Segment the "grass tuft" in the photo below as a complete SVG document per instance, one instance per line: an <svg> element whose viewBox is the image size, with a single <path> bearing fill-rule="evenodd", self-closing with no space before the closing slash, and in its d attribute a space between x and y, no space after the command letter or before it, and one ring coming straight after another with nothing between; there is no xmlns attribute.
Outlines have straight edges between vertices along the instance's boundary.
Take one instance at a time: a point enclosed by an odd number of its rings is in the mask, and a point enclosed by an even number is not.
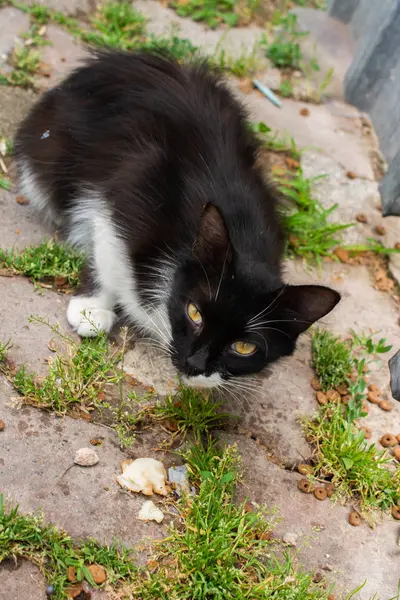
<svg viewBox="0 0 400 600"><path fill-rule="evenodd" d="M67 567L73 567L77 568L78 580L86 578L91 582L90 574L86 568L91 564L97 564L102 566L106 569L108 582L114 585L122 581L130 579L134 576L136 568L129 557L129 552L124 549L118 549L116 545L104 546L93 540L78 542L73 541L65 532L51 525L45 525L42 518L38 515L21 515L17 506L7 509L5 505L4 496L0 494L0 563L7 558L30 560L39 567L46 579L47 583L53 587L52 598L59 600L68 598L66 591L70 585L67 580Z"/></svg>
<svg viewBox="0 0 400 600"><path fill-rule="evenodd" d="M79 283L79 275L84 263L84 258L83 254L67 246L58 244L53 239L36 246L30 246L21 251L15 249L9 250L0 249L0 267L7 268L26 276L34 281L53 280L56 278L64 278L69 285L74 286Z"/></svg>
<svg viewBox="0 0 400 600"><path fill-rule="evenodd" d="M390 465L394 466L392 457L385 451L378 450L374 444L369 445L365 439L364 431L359 429L358 420L368 415L362 407L368 393L366 377L368 370L368 364L375 356L388 352L391 348L383 338L375 342L371 336L352 334L352 339L345 343L338 337L327 331L318 329L313 333L312 348L312 360L323 389L328 390L344 384L348 387L347 404L329 404L320 408L317 416L304 422L304 427L307 438L315 447L315 465L314 474L323 479L327 477L334 486L338 497L358 502L361 510L367 515L375 509L386 510L400 501L400 469L388 469Z"/></svg>
<svg viewBox="0 0 400 600"><path fill-rule="evenodd" d="M122 352L111 347L105 334L101 332L96 338L85 338L79 343L62 332L58 325L53 326L43 319L36 317L29 320L48 326L57 335L63 338L66 343L66 355L56 353L50 362L48 376L41 378L32 373L27 373L24 366L20 367L11 380L15 388L23 397L26 403L34 405L40 408L50 409L59 414L70 412L74 409L86 412L93 410L100 401L99 395L105 385L109 383L118 383L123 378L123 373L117 366L121 360Z"/></svg>
<svg viewBox="0 0 400 600"><path fill-rule="evenodd" d="M353 370L353 363L351 355L351 348L349 344L343 341L337 336L326 330L320 329L315 329L312 336L312 364L318 376L323 391L335 388L345 383L347 379L351 374Z"/></svg>
<svg viewBox="0 0 400 600"><path fill-rule="evenodd" d="M166 398L163 404L159 403L155 408L155 417L163 420L167 419L176 426L176 433L185 435L191 430L196 440L200 440L202 435L206 434L219 425L232 415L220 412L221 405L210 398L210 394L194 389L181 386L176 394L169 394Z"/></svg>

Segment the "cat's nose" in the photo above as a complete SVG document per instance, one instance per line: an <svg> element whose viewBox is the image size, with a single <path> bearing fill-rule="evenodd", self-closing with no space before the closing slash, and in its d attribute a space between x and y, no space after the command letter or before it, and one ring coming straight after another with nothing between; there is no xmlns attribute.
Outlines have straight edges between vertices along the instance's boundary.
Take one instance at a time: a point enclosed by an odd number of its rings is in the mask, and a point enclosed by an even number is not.
<svg viewBox="0 0 400 600"><path fill-rule="evenodd" d="M186 358L186 371L189 376L193 376L200 375L204 373L206 369L206 363L205 359L197 354L195 354Z"/></svg>

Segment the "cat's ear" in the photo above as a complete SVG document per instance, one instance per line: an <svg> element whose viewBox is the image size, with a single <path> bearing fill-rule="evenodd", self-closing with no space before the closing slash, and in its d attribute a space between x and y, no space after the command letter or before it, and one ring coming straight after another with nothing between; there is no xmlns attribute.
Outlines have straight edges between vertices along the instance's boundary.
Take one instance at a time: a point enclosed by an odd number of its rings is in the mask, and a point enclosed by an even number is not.
<svg viewBox="0 0 400 600"><path fill-rule="evenodd" d="M202 261L211 263L218 267L223 263L231 259L230 241L229 234L222 216L217 207L213 204L209 203L205 207L202 214L199 227L193 247L194 254Z"/></svg>
<svg viewBox="0 0 400 600"><path fill-rule="evenodd" d="M284 288L278 305L280 314L284 314L284 319L289 322L282 323L284 329L295 339L317 321L329 313L338 303L341 297L338 292L328 287L315 285L309 285L293 286L289 285Z"/></svg>

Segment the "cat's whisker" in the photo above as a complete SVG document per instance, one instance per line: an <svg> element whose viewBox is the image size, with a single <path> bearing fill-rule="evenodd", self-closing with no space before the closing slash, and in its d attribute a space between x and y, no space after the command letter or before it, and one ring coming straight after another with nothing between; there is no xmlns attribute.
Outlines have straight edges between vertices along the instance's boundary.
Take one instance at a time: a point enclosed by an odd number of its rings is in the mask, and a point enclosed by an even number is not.
<svg viewBox="0 0 400 600"><path fill-rule="evenodd" d="M266 316L268 310L277 302L286 289L288 285L289 284L285 284L280 290L277 295L273 298L269 305L261 311L256 315L250 319L248 323L250 324L256 320L257 318L262 316L262 315Z"/></svg>
<svg viewBox="0 0 400 600"><path fill-rule="evenodd" d="M214 301L217 301L220 290L222 283L226 265L227 260L229 252L230 252L230 244L229 244L226 251L222 268L222 270L220 278L216 292L215 296Z"/></svg>
<svg viewBox="0 0 400 600"><path fill-rule="evenodd" d="M258 328L262 328L263 325L278 323L291 323L295 322L298 323L302 323L310 325L314 322L307 320L296 319L298 318L294 319L282 319L259 322L254 324L249 327L246 329L251 331Z"/></svg>

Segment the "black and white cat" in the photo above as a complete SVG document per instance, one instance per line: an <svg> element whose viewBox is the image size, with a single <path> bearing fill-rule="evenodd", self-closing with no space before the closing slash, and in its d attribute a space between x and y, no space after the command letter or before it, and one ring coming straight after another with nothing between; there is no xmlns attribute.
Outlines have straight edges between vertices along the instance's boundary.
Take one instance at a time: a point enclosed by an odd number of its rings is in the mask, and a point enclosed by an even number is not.
<svg viewBox="0 0 400 600"><path fill-rule="evenodd" d="M95 335L94 326L109 333L114 323L118 309L141 330L152 333L166 347L185 384L202 387L218 386L227 379L259 372L267 365L294 351L297 337L313 323L332 310L341 297L335 290L320 286L293 286L282 283L281 271L283 237L276 213L274 196L256 165L257 143L247 125L244 111L218 78L203 65L182 66L169 59L145 53L98 52L57 87L43 95L20 128L16 137L15 152L21 192L60 228L69 242L87 252L88 261L81 288L69 304L67 315L70 325L82 336Z"/></svg>

